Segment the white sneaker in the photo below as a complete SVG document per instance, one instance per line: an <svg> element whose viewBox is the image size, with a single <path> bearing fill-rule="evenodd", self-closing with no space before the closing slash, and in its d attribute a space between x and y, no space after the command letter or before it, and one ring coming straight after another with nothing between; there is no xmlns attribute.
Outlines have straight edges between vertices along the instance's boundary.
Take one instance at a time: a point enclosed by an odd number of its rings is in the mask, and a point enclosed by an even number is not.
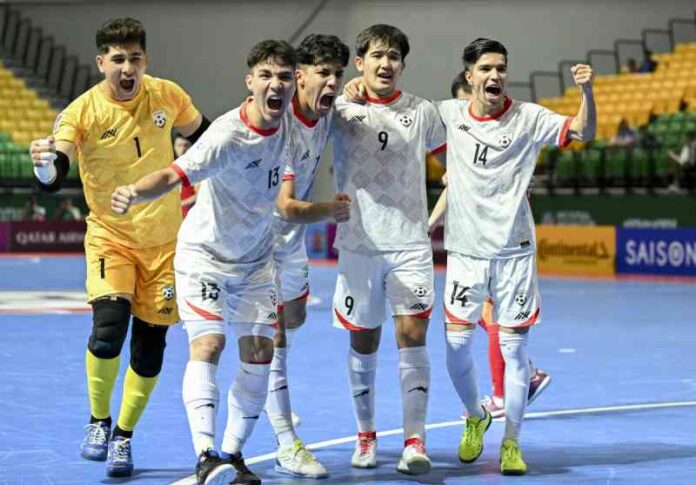
<svg viewBox="0 0 696 485"><path fill-rule="evenodd" d="M419 436L415 435L407 440L400 460L397 466L397 471L409 475L420 475L429 473L432 465L431 461L427 455L423 441Z"/></svg>
<svg viewBox="0 0 696 485"><path fill-rule="evenodd" d="M356 443L354 452L351 461L351 466L355 468L367 469L376 468L377 464L376 459L377 445L376 432L368 432L364 433L358 433L358 437Z"/></svg>
<svg viewBox="0 0 696 485"><path fill-rule="evenodd" d="M297 478L306 478L319 479L328 477L327 471L316 459L311 452L306 449L302 441L298 439L289 447L279 447L277 451L275 469L277 472Z"/></svg>

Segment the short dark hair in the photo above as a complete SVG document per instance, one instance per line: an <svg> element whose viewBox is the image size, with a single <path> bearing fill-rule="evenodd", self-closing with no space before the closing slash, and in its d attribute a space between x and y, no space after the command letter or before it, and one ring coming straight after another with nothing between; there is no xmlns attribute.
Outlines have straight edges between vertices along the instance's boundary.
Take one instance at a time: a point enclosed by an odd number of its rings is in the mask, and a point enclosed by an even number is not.
<svg viewBox="0 0 696 485"><path fill-rule="evenodd" d="M123 17L110 20L103 24L96 32L96 43L97 49L100 54L104 54L108 52L110 46L119 46L130 43L138 43L143 50L146 51L146 33L141 22L135 19L127 17Z"/></svg>
<svg viewBox="0 0 696 485"><path fill-rule="evenodd" d="M489 53L493 53L502 54L505 58L505 62L507 65L508 55L507 49L499 41L485 38L478 38L464 48L462 59L465 66L466 67L473 65L479 60L482 55Z"/></svg>
<svg viewBox="0 0 696 485"><path fill-rule="evenodd" d="M254 45L247 56L247 65L249 69L265 61L272 61L278 64L290 66L294 68L297 62L295 51L292 46L285 41L279 40L263 40Z"/></svg>
<svg viewBox="0 0 696 485"><path fill-rule="evenodd" d="M349 47L345 44L335 35L311 34L305 38L295 50L298 64L313 65L321 64L325 62L336 61L340 62L343 67L347 66L349 60L350 52Z"/></svg>
<svg viewBox="0 0 696 485"><path fill-rule="evenodd" d="M396 47L400 51L402 60L405 59L410 50L410 46L407 36L399 29L390 25L380 24L376 24L362 31L356 38L356 56L363 57L369 49L371 43L383 43L390 47Z"/></svg>
<svg viewBox="0 0 696 485"><path fill-rule="evenodd" d="M465 77L466 69L457 75L454 79L451 85L451 94L453 98L458 98L458 92L461 88L465 93L469 94L472 92L471 87Z"/></svg>

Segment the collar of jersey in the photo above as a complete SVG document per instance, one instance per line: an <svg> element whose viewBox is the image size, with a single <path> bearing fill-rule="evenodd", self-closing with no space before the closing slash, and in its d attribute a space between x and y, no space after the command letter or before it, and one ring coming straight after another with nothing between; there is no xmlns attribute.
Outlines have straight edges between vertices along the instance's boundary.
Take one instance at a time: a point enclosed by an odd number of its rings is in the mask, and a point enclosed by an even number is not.
<svg viewBox="0 0 696 485"><path fill-rule="evenodd" d="M481 122L496 120L502 116L508 111L512 104L512 99L505 97L504 105L502 109L496 113L490 115L486 115L482 117L476 116L471 110L471 103L469 103L468 111L470 116L476 121Z"/></svg>
<svg viewBox="0 0 696 485"><path fill-rule="evenodd" d="M240 108L240 117L242 121L249 129L258 134L262 136L270 136L274 134L278 131L279 127L268 129L263 129L255 126L248 120L246 112L247 105L254 100L250 96L242 105Z"/></svg>
<svg viewBox="0 0 696 485"><path fill-rule="evenodd" d="M367 102L375 104L380 104L384 105L389 104L397 100L401 96L402 92L397 90L388 97L386 98L373 98L368 95L366 97Z"/></svg>
<svg viewBox="0 0 696 485"><path fill-rule="evenodd" d="M318 123L318 119L314 121L310 120L303 116L299 107L297 96L294 96L292 100L292 110L295 117L304 124L307 128L313 128Z"/></svg>

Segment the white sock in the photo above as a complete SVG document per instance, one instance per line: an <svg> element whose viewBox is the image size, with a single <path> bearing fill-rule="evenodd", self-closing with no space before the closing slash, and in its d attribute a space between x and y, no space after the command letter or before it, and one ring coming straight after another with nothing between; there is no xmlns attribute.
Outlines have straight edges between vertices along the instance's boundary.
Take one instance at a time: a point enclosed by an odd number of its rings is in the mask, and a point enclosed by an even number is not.
<svg viewBox="0 0 696 485"><path fill-rule="evenodd" d="M377 353L367 354L360 354L351 348L348 359L350 383L356 420L358 425L359 432L372 432L376 431L375 418L375 380L377 361Z"/></svg>
<svg viewBox="0 0 696 485"><path fill-rule="evenodd" d="M404 438L408 439L417 434L425 441L425 423L427 412L430 383L430 365L426 346L403 348L399 350L399 370L403 408L403 416Z"/></svg>
<svg viewBox="0 0 696 485"><path fill-rule="evenodd" d="M195 451L197 455L208 449L215 449L215 423L219 399L219 393L216 380L217 365L202 361L188 361L182 384L182 397L186 410Z"/></svg>
<svg viewBox="0 0 696 485"><path fill-rule="evenodd" d="M527 341L527 334L513 334L500 332L500 344L505 363L505 400L506 422L504 438L518 440L521 426L526 408L531 372L528 358Z"/></svg>
<svg viewBox="0 0 696 485"><path fill-rule="evenodd" d="M479 400L478 393L476 369L471 350L474 334L474 329L467 329L459 332L451 331L446 331L447 355L447 367L450 378L459 396L467 411L468 415L483 418L485 414Z"/></svg>
<svg viewBox="0 0 696 485"><path fill-rule="evenodd" d="M270 422L274 429L279 444L283 447L291 446L298 438L293 427L291 411L292 411L287 380L287 358L294 333L297 329L286 329L286 347L282 348L278 347L274 348L274 354L270 369L268 395L265 408Z"/></svg>
<svg viewBox="0 0 696 485"><path fill-rule="evenodd" d="M266 401L270 368L270 364L253 364L241 362L233 384L228 393L228 417L222 445L222 451L229 454L240 452L245 442L251 434Z"/></svg>

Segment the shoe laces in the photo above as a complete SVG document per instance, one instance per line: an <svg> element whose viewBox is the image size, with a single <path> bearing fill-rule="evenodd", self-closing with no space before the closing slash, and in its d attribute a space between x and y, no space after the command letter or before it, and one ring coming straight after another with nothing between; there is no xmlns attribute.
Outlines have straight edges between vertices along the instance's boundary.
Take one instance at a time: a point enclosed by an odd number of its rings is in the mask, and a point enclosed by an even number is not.
<svg viewBox="0 0 696 485"><path fill-rule="evenodd" d="M316 461L314 457L301 442L296 442L292 448L292 454L293 460L302 463L312 463Z"/></svg>
<svg viewBox="0 0 696 485"><path fill-rule="evenodd" d="M518 446L513 443L506 442L504 448L504 452L507 456L509 460L514 461L521 461L521 452Z"/></svg>
<svg viewBox="0 0 696 485"><path fill-rule="evenodd" d="M360 437L358 441L358 446L360 455L366 455L370 453L374 445L375 440L371 438Z"/></svg>
<svg viewBox="0 0 696 485"><path fill-rule="evenodd" d="M87 437L87 441L90 443L105 443L108 439L108 435L109 431L107 427L99 423L95 423L84 426L89 429Z"/></svg>
<svg viewBox="0 0 696 485"><path fill-rule="evenodd" d="M113 456L115 461L129 461L130 457L130 439L126 438L121 438L113 441Z"/></svg>

